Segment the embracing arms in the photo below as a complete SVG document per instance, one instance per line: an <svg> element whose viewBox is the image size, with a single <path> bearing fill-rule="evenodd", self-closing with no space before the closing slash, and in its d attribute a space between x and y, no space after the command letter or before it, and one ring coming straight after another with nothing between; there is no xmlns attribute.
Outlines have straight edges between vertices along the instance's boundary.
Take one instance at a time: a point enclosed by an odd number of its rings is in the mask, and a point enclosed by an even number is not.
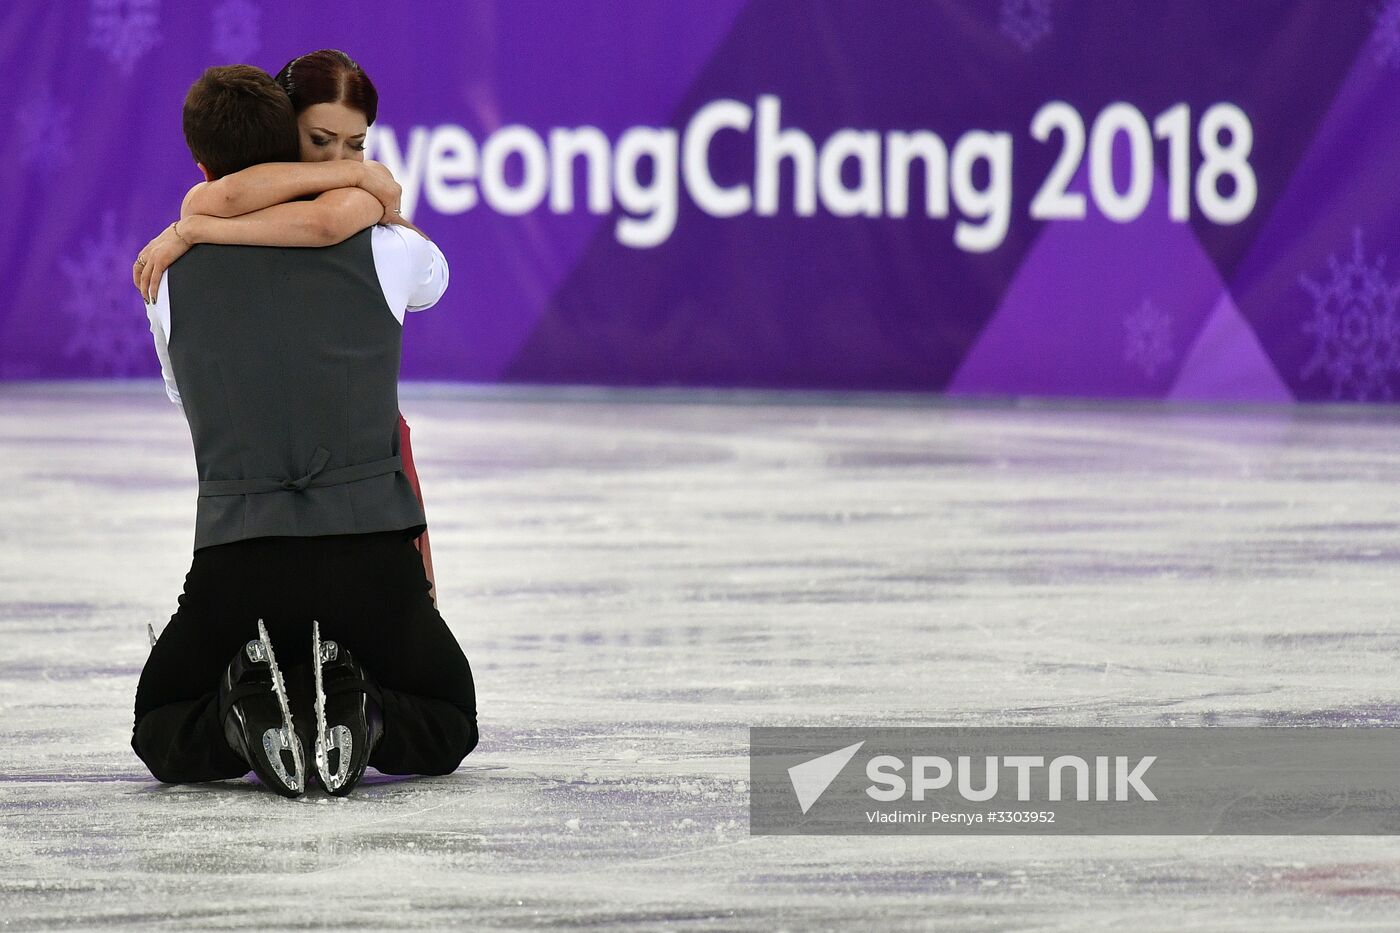
<svg viewBox="0 0 1400 933"><path fill-rule="evenodd" d="M146 302L154 302L163 271L193 245L201 242L240 245L311 247L333 245L378 222L410 225L397 214L401 190L385 166L372 162L341 161L318 163L280 163L255 166L225 178L195 186L185 198L181 219L165 229L141 251L133 267L133 282ZM294 200L315 193L315 200ZM337 184L346 181L359 182L351 185Z"/></svg>
<svg viewBox="0 0 1400 933"><path fill-rule="evenodd" d="M363 187L389 210L398 209L401 192L388 170L378 163L336 160L310 163L267 163L256 165L216 180L195 185L185 196L181 209L181 219L197 214L219 217L232 217L247 214L271 206L341 188Z"/></svg>

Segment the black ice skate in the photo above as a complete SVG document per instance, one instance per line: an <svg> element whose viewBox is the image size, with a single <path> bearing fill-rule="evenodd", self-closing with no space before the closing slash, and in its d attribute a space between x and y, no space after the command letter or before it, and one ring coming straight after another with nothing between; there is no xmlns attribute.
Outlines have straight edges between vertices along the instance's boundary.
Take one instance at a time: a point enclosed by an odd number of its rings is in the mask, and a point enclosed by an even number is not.
<svg viewBox="0 0 1400 933"><path fill-rule="evenodd" d="M316 688L315 709L317 722L315 757L320 783L334 796L347 796L362 779L370 755L382 736L382 703L379 689L362 666L354 660L349 651L332 641L320 641L319 622L313 621L313 656Z"/></svg>
<svg viewBox="0 0 1400 933"><path fill-rule="evenodd" d="M306 790L305 758L293 722L284 682L263 621L258 621L259 638L248 642L232 659L220 683L219 696L220 712L228 742L252 768L264 784L283 796L298 797Z"/></svg>

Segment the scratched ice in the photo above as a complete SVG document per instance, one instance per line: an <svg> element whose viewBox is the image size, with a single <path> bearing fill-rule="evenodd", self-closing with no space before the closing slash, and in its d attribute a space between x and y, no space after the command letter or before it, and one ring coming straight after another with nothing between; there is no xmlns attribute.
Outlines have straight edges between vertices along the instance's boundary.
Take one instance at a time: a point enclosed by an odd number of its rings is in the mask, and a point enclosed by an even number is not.
<svg viewBox="0 0 1400 933"><path fill-rule="evenodd" d="M283 800L245 781L181 788L154 783L128 748L133 688L147 651L143 624L168 618L188 565L194 483L186 424L151 383L0 386L0 914L7 930L108 926L127 929L496 928L1087 930L1375 930L1393 925L1400 888L1400 840L1382 837L1024 837L790 838L747 835L747 727L754 725L1395 723L1400 447L1392 408L1177 410L1143 406L996 408L755 395L417 389L403 398L428 501L443 610L475 666L483 741L454 776L403 780L374 777L351 798Z"/></svg>

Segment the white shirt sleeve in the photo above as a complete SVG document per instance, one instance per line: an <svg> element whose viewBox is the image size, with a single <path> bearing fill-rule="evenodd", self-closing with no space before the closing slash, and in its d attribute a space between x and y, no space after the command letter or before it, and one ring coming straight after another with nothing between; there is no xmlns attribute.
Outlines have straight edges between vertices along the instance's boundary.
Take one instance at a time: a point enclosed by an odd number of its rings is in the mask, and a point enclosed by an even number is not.
<svg viewBox="0 0 1400 933"><path fill-rule="evenodd" d="M407 312L427 309L436 304L448 286L449 274L446 259L437 246L411 229L396 225L376 225L372 230L372 246L377 275L388 306L401 325Z"/></svg>
<svg viewBox="0 0 1400 933"><path fill-rule="evenodd" d="M167 395L172 402L183 407L182 400L174 376L169 354L168 345L170 326L169 278L167 269L158 284L158 295L155 303L145 305Z"/></svg>

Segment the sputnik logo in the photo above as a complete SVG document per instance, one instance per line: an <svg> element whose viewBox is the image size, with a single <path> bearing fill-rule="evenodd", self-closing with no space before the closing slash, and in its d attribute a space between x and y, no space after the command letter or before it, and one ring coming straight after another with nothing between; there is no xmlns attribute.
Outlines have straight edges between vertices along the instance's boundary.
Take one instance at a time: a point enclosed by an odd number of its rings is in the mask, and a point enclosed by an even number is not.
<svg viewBox="0 0 1400 933"><path fill-rule="evenodd" d="M788 774L804 815L808 812L864 743L857 743L788 768Z"/></svg>

